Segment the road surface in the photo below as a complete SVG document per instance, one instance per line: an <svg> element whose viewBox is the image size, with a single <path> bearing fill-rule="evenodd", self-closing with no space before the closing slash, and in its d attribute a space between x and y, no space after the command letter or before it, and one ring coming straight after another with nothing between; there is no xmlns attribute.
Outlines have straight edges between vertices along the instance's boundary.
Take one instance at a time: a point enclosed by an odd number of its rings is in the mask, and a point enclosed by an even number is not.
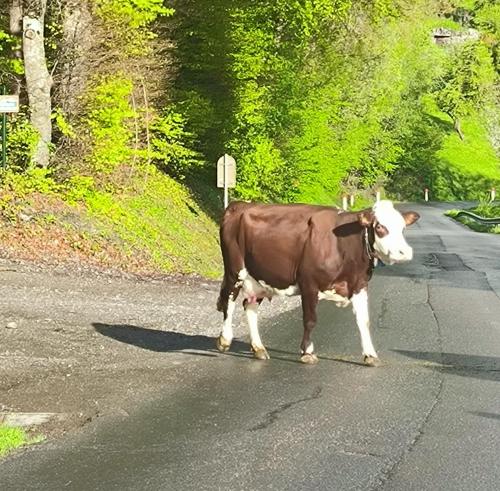
<svg viewBox="0 0 500 491"><path fill-rule="evenodd" d="M408 241L414 247L415 257L411 264L378 268L370 285L370 307L374 341L384 365L372 369L361 365L360 345L352 311L324 302L320 304L318 324L312 337L321 362L315 366L300 365L297 353L302 329L299 309L285 312L262 324L262 333L273 359L264 362L251 359L240 341L229 354L218 354L208 346L200 347L194 368L186 371L180 382L152 400L136 401L135 411L112 418L98 419L75 433L24 452L0 464L0 490L264 490L498 490L500 466L500 237L472 232L442 215L445 205L413 205L423 218L407 232ZM100 334L113 338L115 332L96 328ZM116 335L115 343L125 342Z"/></svg>

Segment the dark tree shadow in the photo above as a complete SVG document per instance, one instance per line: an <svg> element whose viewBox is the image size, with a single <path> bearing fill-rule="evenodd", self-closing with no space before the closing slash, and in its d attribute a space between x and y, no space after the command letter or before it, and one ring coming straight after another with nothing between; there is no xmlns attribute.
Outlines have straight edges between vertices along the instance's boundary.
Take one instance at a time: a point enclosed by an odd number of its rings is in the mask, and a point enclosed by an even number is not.
<svg viewBox="0 0 500 491"><path fill-rule="evenodd" d="M450 353L411 351L403 350L392 350L396 353L418 360L429 362L428 368L441 372L471 378L494 381L500 381L500 357L473 355Z"/></svg>

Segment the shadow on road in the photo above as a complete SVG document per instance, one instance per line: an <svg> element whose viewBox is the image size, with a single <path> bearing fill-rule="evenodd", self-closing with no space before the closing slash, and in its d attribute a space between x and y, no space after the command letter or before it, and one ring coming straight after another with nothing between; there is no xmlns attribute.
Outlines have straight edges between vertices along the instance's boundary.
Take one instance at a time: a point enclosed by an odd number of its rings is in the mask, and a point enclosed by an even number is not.
<svg viewBox="0 0 500 491"><path fill-rule="evenodd" d="M108 324L95 322L91 324L96 331L105 336L120 342L132 345L147 350L159 352L181 352L188 355L215 357L220 352L215 348L216 338L202 335L191 335L169 331L163 331L125 324ZM226 355L237 357L254 358L247 343L234 339ZM298 353L267 347L272 359L282 361L301 364ZM320 360L330 361L345 364L364 367L364 364L344 357L332 357L318 356Z"/></svg>
<svg viewBox="0 0 500 491"><path fill-rule="evenodd" d="M130 325L124 324L107 324L94 322L92 325L96 331L105 336L127 344L133 345L147 350L159 352L172 352L188 350L202 351L206 352L205 356L215 356L218 352L215 346L215 338L202 335L191 335L169 331L163 331ZM231 347L231 351L241 354L249 354L249 348L247 344L237 340L233 340ZM203 356L202 352L195 354Z"/></svg>
<svg viewBox="0 0 500 491"><path fill-rule="evenodd" d="M467 377L495 381L500 381L500 357L473 355L450 353L411 351L401 350L392 350L395 352L414 359L421 360L429 363L428 367L441 372Z"/></svg>
<svg viewBox="0 0 500 491"><path fill-rule="evenodd" d="M470 412L470 414L478 416L487 418L500 420L500 414L485 412L478 411Z"/></svg>

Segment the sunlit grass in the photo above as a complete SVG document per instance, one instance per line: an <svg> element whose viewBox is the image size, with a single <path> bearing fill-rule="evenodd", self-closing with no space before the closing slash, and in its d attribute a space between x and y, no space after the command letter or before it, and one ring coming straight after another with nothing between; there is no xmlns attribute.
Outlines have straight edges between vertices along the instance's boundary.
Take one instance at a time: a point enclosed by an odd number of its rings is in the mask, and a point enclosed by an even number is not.
<svg viewBox="0 0 500 491"><path fill-rule="evenodd" d="M33 440L29 438L25 431L19 428L9 427L8 426L0 425L0 457L4 456L14 449L33 442Z"/></svg>
<svg viewBox="0 0 500 491"><path fill-rule="evenodd" d="M462 215L458 216L460 210L454 209L446 212L445 214L465 225L476 232L500 234L500 225L488 224L480 223L469 217ZM500 217L500 206L497 204L482 203L474 207L467 210L483 218L495 218Z"/></svg>

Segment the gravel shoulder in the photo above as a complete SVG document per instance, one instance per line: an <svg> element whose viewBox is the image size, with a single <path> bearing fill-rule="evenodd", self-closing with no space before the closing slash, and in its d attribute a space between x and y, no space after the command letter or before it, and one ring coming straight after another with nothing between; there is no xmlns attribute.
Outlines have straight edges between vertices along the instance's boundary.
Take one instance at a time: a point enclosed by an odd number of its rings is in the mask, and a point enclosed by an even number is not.
<svg viewBox="0 0 500 491"><path fill-rule="evenodd" d="M157 278L110 274L97 271L64 269L2 260L0 264L0 334L0 414L12 418L21 413L46 413L44 422L28 428L51 439L73 430L98 417L127 414L143 401L157 396L160 391L180 382L189 372L188 368L206 356L216 356L214 337L219 334L222 317L215 307L219 286L219 282L191 277L172 277ZM262 326L270 318L298 305L298 299L284 299L262 307ZM239 308L235 324L235 336L247 342L247 330ZM241 344L242 353L249 349Z"/></svg>

